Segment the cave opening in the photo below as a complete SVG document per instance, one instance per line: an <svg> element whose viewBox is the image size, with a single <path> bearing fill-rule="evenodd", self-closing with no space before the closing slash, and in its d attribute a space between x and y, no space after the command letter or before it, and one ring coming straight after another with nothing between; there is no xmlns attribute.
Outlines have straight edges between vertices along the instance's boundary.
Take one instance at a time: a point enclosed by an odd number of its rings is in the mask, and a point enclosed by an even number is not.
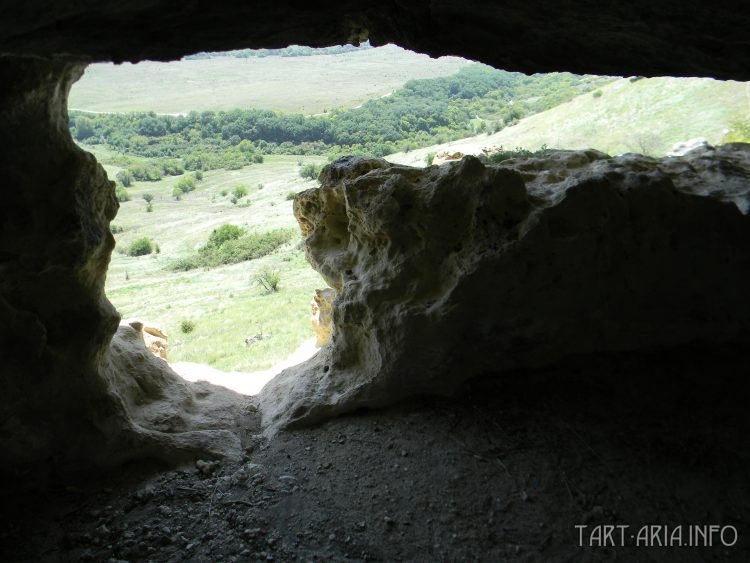
<svg viewBox="0 0 750 563"><path fill-rule="evenodd" d="M344 293L338 319L346 329L329 355L318 354L305 373L291 371L255 402L204 384L185 384L159 369L104 297L104 276L114 242L108 226L116 211L112 187L96 161L70 143L64 94L89 60L169 58L199 46L279 45L279 35L323 45L371 34L438 53L454 52L531 71L554 68L641 75L676 74L745 79L746 14L720 19L689 3L678 21L652 2L642 22L625 6L549 6L544 21L524 2L514 10L432 3L425 12L402 3L374 10L353 4L320 14L282 9L296 25L278 26L280 5L250 6L222 18L199 17L205 3L186 5L184 13L169 11L170 25L194 30L163 42L163 25L132 27L150 8L106 5L96 12L26 11L5 14L0 62L0 136L8 178L0 215L2 396L0 406L3 470L11 468L1 508L9 523L0 533L11 559L166 560L264 559L497 560L520 557L553 561L643 557L642 544L594 546L576 534L578 526L622 522L636 530L645 522L719 527L747 534L747 384L743 369L750 314L746 291L750 277L747 210L748 146L737 142L670 159L625 155L609 159L591 150L513 156L498 168L470 156L440 168L408 168L365 157L339 161L324 176L323 188L301 201L310 233L335 232L313 248L326 277ZM178 469L125 485L115 483L124 461L157 458ZM692 560L748 560L747 543L715 544L687 551ZM362 407L386 407L395 398L455 393L466 376L489 374L449 398L411 399L396 407L334 418ZM83 490L67 478L94 464L115 481ZM31 470L55 471L53 492L21 493ZM342 231L353 232L357 264L342 249ZM685 550L662 544L664 559L685 560ZM118 17L140 40L109 30ZM575 29L559 24L557 10L568 10ZM377 261L383 247L395 253Z"/></svg>

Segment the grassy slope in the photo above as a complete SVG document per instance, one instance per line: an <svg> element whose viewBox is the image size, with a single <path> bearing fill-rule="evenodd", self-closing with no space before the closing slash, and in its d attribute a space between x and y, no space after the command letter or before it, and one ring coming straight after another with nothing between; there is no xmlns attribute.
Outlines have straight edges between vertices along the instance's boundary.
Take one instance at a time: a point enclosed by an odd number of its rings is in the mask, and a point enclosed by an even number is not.
<svg viewBox="0 0 750 563"><path fill-rule="evenodd" d="M331 108L356 106L369 99L387 95L410 79L452 75L469 62L462 59L448 57L434 59L393 46L384 47L336 55L318 55L302 57L273 57L241 59L230 57L218 57L213 59L176 61L170 63L144 62L134 65L93 64L89 67L83 77L72 89L69 106L76 109L113 112L136 111L154 111L158 113L183 113L192 110L213 110L237 108L267 109L314 114Z"/></svg>
<svg viewBox="0 0 750 563"><path fill-rule="evenodd" d="M180 177L166 178L159 182L140 182L128 189L132 199L123 203L113 224L126 230L116 235L117 247L112 257L106 284L107 295L124 317L150 321L165 329L169 336L169 360L207 363L221 370L252 371L267 368L292 353L302 341L313 336L310 321L310 302L314 289L326 286L318 274L311 269L296 241L261 259L205 271L171 272L164 268L177 258L187 256L205 242L212 229L224 223L238 224L259 232L279 227L297 228L286 194L315 186L314 182L301 180L298 175L298 162L323 162L319 157L269 156L264 164L250 166L238 171L207 171L195 191L176 201L171 197L172 186ZM120 252L134 239L146 235L159 245L162 253L139 257L127 257ZM267 295L254 280L255 273L265 265L281 272L280 292ZM228 196L220 196L221 189L231 190L236 184L245 184L249 190L250 206L232 205ZM247 349L243 340L259 332L262 324L263 334L271 336ZM183 319L195 321L195 330L186 336L178 329ZM147 213L141 195L148 192L154 195L153 212ZM119 168L104 164L111 177ZM106 153L93 149L99 159L106 161Z"/></svg>
<svg viewBox="0 0 750 563"><path fill-rule="evenodd" d="M750 83L728 82L694 78L651 78L631 82L627 79L621 79L601 88L602 96L597 98L591 93L586 93L550 110L524 119L516 125L492 135L482 135L450 143L390 156L389 160L406 164L423 165L426 153L446 150L477 154L483 147L502 146L509 150L520 147L534 150L545 144L551 148L595 148L611 154L630 152L642 152L654 155L664 155L675 143L702 136L712 143L718 143L733 120L750 116Z"/></svg>

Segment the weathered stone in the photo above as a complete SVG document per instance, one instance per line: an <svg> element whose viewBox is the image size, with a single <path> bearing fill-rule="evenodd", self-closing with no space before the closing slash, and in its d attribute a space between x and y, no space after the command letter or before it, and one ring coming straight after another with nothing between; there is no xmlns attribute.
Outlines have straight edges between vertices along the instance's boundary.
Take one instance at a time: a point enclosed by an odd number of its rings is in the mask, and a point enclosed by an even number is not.
<svg viewBox="0 0 750 563"><path fill-rule="evenodd" d="M168 338L165 332L161 329L155 326L151 323L137 320L123 320L120 324L125 324L130 326L140 333L141 339L148 350L152 352L155 356L167 360Z"/></svg>
<svg viewBox="0 0 750 563"><path fill-rule="evenodd" d="M185 383L145 348L140 332L127 325L118 329L119 316L104 294L104 282L114 241L108 225L118 210L113 184L95 158L74 145L68 130L67 95L70 86L82 73L84 65L66 58L0 57L0 143L5 181L0 184L0 398L0 461L22 464L55 458L63 464L99 462L109 464L144 455L172 461L197 455L234 455L239 452L238 437L226 430L236 418L228 413L239 408L240 396Z"/></svg>
<svg viewBox="0 0 750 563"><path fill-rule="evenodd" d="M612 158L596 151L552 152L548 157L510 160L499 166L486 166L471 156L447 165L422 169L393 165L377 159L343 158L326 167L321 176L321 187L297 194L294 210L304 234L308 260L336 290L331 342L306 364L286 370L262 389L261 400L264 422L272 431L282 425L313 421L364 406L380 406L417 393L449 393L470 376L548 365L570 355L682 345L695 341L712 342L750 341L750 220L732 202L749 195L750 145L737 144L661 161L633 154Z"/></svg>
<svg viewBox="0 0 750 563"><path fill-rule="evenodd" d="M315 294L311 302L311 307L312 313L311 318L312 326L316 336L316 347L323 347L330 339L332 328L332 318L331 313L332 307L332 303L335 297L335 291L330 288L320 290L315 290Z"/></svg>

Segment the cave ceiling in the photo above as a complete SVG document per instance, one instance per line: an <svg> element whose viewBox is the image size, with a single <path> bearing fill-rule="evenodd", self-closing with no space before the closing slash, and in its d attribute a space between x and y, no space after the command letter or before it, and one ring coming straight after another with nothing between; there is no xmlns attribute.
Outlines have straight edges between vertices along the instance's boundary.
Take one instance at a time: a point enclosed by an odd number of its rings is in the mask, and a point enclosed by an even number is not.
<svg viewBox="0 0 750 563"><path fill-rule="evenodd" d="M529 72L564 71L617 75L709 76L724 79L750 80L750 40L746 37L750 24L750 10L737 9L742 3L721 1L638 0L627 2L602 2L598 0L570 0L563 2L528 0L500 2L477 0L459 2L440 0L370 2L363 0L312 2L281 0L275 2L140 0L126 2L79 0L68 2L33 0L22 3L6 3L0 10L0 53L45 55L62 54L89 61L169 60L200 51L279 47L295 44L322 46L369 39L375 45L390 43L435 56L460 55L505 69Z"/></svg>

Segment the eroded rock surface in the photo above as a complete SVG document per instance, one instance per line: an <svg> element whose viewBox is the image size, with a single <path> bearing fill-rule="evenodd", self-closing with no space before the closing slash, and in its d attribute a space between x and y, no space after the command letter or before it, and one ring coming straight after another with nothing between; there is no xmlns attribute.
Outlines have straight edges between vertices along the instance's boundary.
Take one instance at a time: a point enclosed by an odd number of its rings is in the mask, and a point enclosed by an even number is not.
<svg viewBox="0 0 750 563"><path fill-rule="evenodd" d="M568 356L605 351L639 350L701 342L750 341L750 219L739 210L747 208L750 145L735 144L717 148L706 147L678 157L657 160L633 154L612 158L598 151L552 152L544 158L518 159L487 167L474 157L424 169L394 165L380 159L344 158L330 164L320 176L321 187L298 194L293 207L304 236L308 260L336 291L331 342L306 364L283 371L261 393L264 424L272 431L281 426L314 421L365 406L380 406L416 393L449 393L471 376L548 365Z"/></svg>
<svg viewBox="0 0 750 563"><path fill-rule="evenodd" d="M332 288L327 288L322 290L316 290L311 303L311 321L314 332L316 336L316 346L321 347L328 343L330 339L332 330L332 303L335 297L335 292Z"/></svg>
<svg viewBox="0 0 750 563"><path fill-rule="evenodd" d="M68 58L0 57L0 163L6 179L0 185L0 427L0 462L24 465L52 459L60 463L57 469L78 464L119 462L133 457L150 456L172 461L197 456L237 456L239 439L226 429L233 425L244 402L240 396L182 382L164 363L147 351L139 332L128 326L118 328L119 316L104 294L104 282L114 241L108 226L118 210L113 184L95 158L74 145L68 130L67 95L71 84L82 74L84 65Z"/></svg>
<svg viewBox="0 0 750 563"><path fill-rule="evenodd" d="M168 336L164 331L153 323L131 319L121 321L121 324L125 324L130 326L138 332L142 341L148 350L156 357L166 360L168 347Z"/></svg>

